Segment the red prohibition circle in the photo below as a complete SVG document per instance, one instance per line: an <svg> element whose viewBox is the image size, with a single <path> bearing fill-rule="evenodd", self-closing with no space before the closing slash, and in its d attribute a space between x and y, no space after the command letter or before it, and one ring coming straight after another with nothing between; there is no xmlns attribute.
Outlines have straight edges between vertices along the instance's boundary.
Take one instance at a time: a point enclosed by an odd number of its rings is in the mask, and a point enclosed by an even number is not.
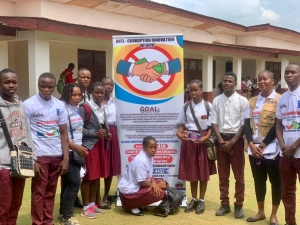
<svg viewBox="0 0 300 225"><path fill-rule="evenodd" d="M129 82L128 77L124 76L123 75L123 79L127 86L132 90L139 94L146 95L153 95L158 94L166 90L171 85L175 78L174 74L169 75L171 76L169 80L165 83L161 78L157 79L163 86L163 87L154 91L144 91L140 90L135 87ZM138 47L129 52L125 58L123 59L126 61L128 61L130 57L131 58L136 61L140 59L136 59L135 53L141 50L148 49L154 49L161 52L162 53L169 59L167 60L171 60L173 59L171 55L164 49L160 47L156 46L153 48L142 48Z"/></svg>

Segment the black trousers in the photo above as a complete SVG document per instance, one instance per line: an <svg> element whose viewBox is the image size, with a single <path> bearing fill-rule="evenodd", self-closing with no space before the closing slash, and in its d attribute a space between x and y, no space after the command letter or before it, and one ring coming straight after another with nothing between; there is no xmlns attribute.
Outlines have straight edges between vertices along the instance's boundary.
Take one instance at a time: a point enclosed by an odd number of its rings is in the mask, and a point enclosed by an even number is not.
<svg viewBox="0 0 300 225"><path fill-rule="evenodd" d="M81 182L80 175L80 165L76 163L76 162L73 157L73 152L70 152L69 157L69 163L68 172L62 176L61 175L62 187L60 198L60 214L63 214L64 218L65 219L69 219L69 218L74 216L73 213L74 204L80 187Z"/></svg>
<svg viewBox="0 0 300 225"><path fill-rule="evenodd" d="M276 160L271 159L267 159L261 160L260 165L257 165L257 159L255 158L251 155L249 155L249 159L253 176L254 180L256 196L257 202L262 202L265 200L266 190L267 190L266 183L268 177L271 184L272 192L272 205L278 206L280 204L281 196L281 181L279 167L280 156L278 154L275 159Z"/></svg>

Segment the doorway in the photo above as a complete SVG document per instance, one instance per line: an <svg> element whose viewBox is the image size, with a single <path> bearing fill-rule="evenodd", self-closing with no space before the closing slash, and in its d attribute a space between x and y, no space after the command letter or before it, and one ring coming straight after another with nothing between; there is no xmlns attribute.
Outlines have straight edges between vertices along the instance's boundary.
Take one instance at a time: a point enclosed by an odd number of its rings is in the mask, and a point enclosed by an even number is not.
<svg viewBox="0 0 300 225"><path fill-rule="evenodd" d="M101 81L106 75L106 52L104 51L96 51L92 50L78 49L78 69L84 68L88 69L91 73L91 84L89 88L88 89L89 93L91 91L91 87L93 83Z"/></svg>

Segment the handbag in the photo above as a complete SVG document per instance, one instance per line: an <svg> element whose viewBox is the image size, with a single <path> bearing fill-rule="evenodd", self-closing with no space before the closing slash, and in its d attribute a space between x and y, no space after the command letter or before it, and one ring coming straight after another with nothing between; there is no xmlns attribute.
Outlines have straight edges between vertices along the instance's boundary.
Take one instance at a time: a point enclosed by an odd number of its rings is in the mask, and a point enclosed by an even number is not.
<svg viewBox="0 0 300 225"><path fill-rule="evenodd" d="M24 178L34 177L35 173L34 172L34 166L33 153L32 148L31 148L24 142L18 142L17 144L13 145L12 141L7 128L6 122L0 109L0 121L2 129L3 129L4 135L8 144L9 150L10 148L11 164L11 170L10 172L11 176L15 177Z"/></svg>
<svg viewBox="0 0 300 225"><path fill-rule="evenodd" d="M209 139L204 142L207 150L207 153L209 160L213 160L213 161L217 160L217 139L215 135L213 134L208 138ZM202 135L200 136L204 136L203 130L202 130L198 120L195 115L194 109L193 109L191 101L188 104L195 123L199 132ZM204 102L207 113L207 120L209 116L209 107L207 102L203 100Z"/></svg>
<svg viewBox="0 0 300 225"><path fill-rule="evenodd" d="M85 167L86 163L85 157L84 156L80 156L77 152L73 150L73 158L76 162L78 164L82 167ZM70 132L72 140L74 140L73 130L70 117L69 113L67 109L66 107L66 109L68 113L68 120L69 122Z"/></svg>

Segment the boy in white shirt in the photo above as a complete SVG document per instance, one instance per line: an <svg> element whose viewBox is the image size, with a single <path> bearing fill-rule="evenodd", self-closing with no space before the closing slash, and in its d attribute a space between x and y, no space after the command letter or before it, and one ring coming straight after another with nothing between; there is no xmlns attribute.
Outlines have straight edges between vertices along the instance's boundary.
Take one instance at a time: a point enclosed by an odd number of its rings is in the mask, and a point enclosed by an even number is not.
<svg viewBox="0 0 300 225"><path fill-rule="evenodd" d="M31 187L32 193L31 206L32 225L52 225L54 203L58 177L66 173L68 169L69 157L69 143L67 129L67 113L64 104L60 101L52 96L52 94L56 86L56 79L54 75L50 73L44 73L39 76L38 83L39 93L25 101L24 104L26 107L26 113L31 130L33 140L36 151L37 159L34 167L35 171L35 176L32 180Z"/></svg>
<svg viewBox="0 0 300 225"><path fill-rule="evenodd" d="M278 101L276 115L276 132L279 145L282 152L280 159L280 169L282 185L282 201L284 205L286 225L292 225L296 224L296 219L295 215L296 211L296 185L297 173L300 177L300 116L300 64L292 63L285 68L285 73L284 77L287 84L288 84L289 90L280 97Z"/></svg>

